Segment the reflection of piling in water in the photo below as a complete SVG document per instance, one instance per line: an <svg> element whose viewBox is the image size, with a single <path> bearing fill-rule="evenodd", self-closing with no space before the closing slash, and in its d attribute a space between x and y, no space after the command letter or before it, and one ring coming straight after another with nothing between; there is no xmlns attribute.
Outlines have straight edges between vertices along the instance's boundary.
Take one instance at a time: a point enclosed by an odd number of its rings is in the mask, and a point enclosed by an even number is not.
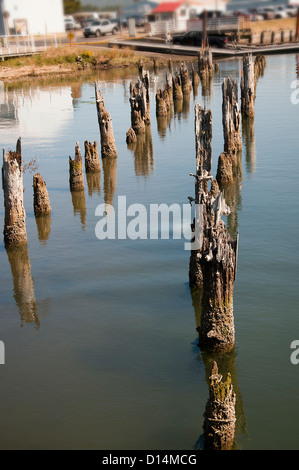
<svg viewBox="0 0 299 470"><path fill-rule="evenodd" d="M205 450L231 450L234 442L236 414L235 412L236 396L231 381L231 376L229 372L225 381L222 380L222 375L218 373L218 367L216 362L214 362L209 381L209 398L207 402L204 417L205 417L204 426L204 440Z"/></svg>
<svg viewBox="0 0 299 470"><path fill-rule="evenodd" d="M46 184L40 173L36 173L33 177L34 202L34 212L36 217L44 215L49 215L51 212L51 208L47 189Z"/></svg>
<svg viewBox="0 0 299 470"><path fill-rule="evenodd" d="M104 177L104 200L106 204L113 205L113 198L117 188L117 159L111 159L103 158L102 162Z"/></svg>
<svg viewBox="0 0 299 470"><path fill-rule="evenodd" d="M246 167L247 173L253 175L256 169L256 150L255 133L254 120L251 118L242 118L242 130L243 140L245 144L246 152Z"/></svg>
<svg viewBox="0 0 299 470"><path fill-rule="evenodd" d="M84 179L82 163L82 158L79 144L77 141L75 148L75 157L73 160L70 156L69 159L69 176L70 190L73 191L80 191L84 189Z"/></svg>
<svg viewBox="0 0 299 470"><path fill-rule="evenodd" d="M152 173L154 166L153 141L152 143L151 127L147 126L144 134L137 136L136 142L130 145L129 148L134 154L135 175L139 176L148 176ZM156 119L159 126L159 118ZM161 119L165 119L165 123L167 118L160 118Z"/></svg>
<svg viewBox="0 0 299 470"><path fill-rule="evenodd" d="M110 114L105 108L104 99L102 94L99 88L99 84L95 81L95 91L98 120L100 130L101 144L101 153L102 157L117 157L117 151L115 143L112 121Z"/></svg>
<svg viewBox="0 0 299 470"><path fill-rule="evenodd" d="M86 206L85 195L85 191L86 190L82 189L81 190L71 191L71 195L74 213L75 217L78 213L79 214L82 227L84 231L86 227Z"/></svg>
<svg viewBox="0 0 299 470"><path fill-rule="evenodd" d="M101 193L101 174L100 172L97 172L93 173L86 173L86 177L88 189L88 195L91 197L93 193L97 193L99 196Z"/></svg>
<svg viewBox="0 0 299 470"><path fill-rule="evenodd" d="M255 95L256 93L257 83L259 78L264 76L264 73L266 65L266 57L264 54L260 54L260 53L256 55L254 63L254 70L255 90Z"/></svg>
<svg viewBox="0 0 299 470"><path fill-rule="evenodd" d="M36 217L35 216L36 226L37 224L38 235L40 242L46 242L49 238L49 237L51 230L51 214L45 214L47 215L43 215Z"/></svg>
<svg viewBox="0 0 299 470"><path fill-rule="evenodd" d="M255 97L256 89L255 82L254 63L252 53L243 56L243 71L241 79L241 110L243 115L247 117L254 117L255 111Z"/></svg>
<svg viewBox="0 0 299 470"><path fill-rule="evenodd" d="M22 162L21 139L19 137L16 147L16 151L3 152L2 182L4 197L5 216L4 229L4 241L6 247L24 244L27 244L26 221L26 217L23 202L23 183Z"/></svg>
<svg viewBox="0 0 299 470"><path fill-rule="evenodd" d="M216 362L220 373L226 377L229 372L231 375L231 379L234 391L236 395L236 401L235 412L236 416L235 431L235 437L247 434L247 425L244 410L244 406L241 391L238 382L238 377L236 363L236 353L235 349L233 349L226 353L209 352L201 351L199 354L199 360L203 362L205 367L207 384L208 383L209 385L211 372L215 360ZM191 291L192 303L194 311L196 328L200 326L202 310L202 305L203 289L192 289ZM197 441L200 443L201 439ZM198 445L202 448L202 445Z"/></svg>
<svg viewBox="0 0 299 470"><path fill-rule="evenodd" d="M97 148L97 142L95 141L93 145L91 142L86 141L84 142L85 150L85 158L84 156L85 164L85 168L86 174L89 173L93 173L100 172L101 170L100 162L98 153Z"/></svg>
<svg viewBox="0 0 299 470"><path fill-rule="evenodd" d="M34 284L31 272L31 268L27 245L28 244L20 246L7 248L8 259L10 264L13 279L14 291L14 296L21 318L21 327L25 323L34 323L39 326L39 321L37 313L37 304L34 291Z"/></svg>

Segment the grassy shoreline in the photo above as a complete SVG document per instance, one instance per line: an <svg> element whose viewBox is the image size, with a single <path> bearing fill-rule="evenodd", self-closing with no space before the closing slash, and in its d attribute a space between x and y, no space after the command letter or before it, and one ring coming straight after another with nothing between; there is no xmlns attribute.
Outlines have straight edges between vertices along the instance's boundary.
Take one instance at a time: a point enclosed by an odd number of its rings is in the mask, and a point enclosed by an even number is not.
<svg viewBox="0 0 299 470"><path fill-rule="evenodd" d="M91 52L87 48L69 47L52 47L46 51L31 56L27 56L8 59L0 63L0 80L5 82L9 81L18 80L25 77L32 78L48 75L53 76L61 76L76 73L80 73L91 72L92 70L129 67L137 67L139 62L140 58L133 50L123 49L104 49L100 48ZM152 63L152 59L146 57L141 59L144 64L148 63Z"/></svg>

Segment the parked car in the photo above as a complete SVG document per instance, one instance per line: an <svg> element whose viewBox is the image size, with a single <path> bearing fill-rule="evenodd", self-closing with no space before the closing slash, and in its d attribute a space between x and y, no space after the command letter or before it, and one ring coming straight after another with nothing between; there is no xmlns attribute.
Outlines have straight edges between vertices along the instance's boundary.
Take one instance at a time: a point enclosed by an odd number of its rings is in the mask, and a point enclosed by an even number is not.
<svg viewBox="0 0 299 470"><path fill-rule="evenodd" d="M118 31L118 27L115 23L111 23L108 19L104 19L106 20L93 21L91 25L84 28L83 33L85 38L87 38L90 36L98 36L96 37L110 33L114 34Z"/></svg>
<svg viewBox="0 0 299 470"><path fill-rule="evenodd" d="M145 20L143 16L133 15L131 15L127 17L127 21L126 21L127 23L130 18L134 18L135 20L135 24L137 27L141 27L145 25Z"/></svg>
<svg viewBox="0 0 299 470"><path fill-rule="evenodd" d="M276 14L276 18L288 18L289 16L284 6L278 6L274 8Z"/></svg>
<svg viewBox="0 0 299 470"><path fill-rule="evenodd" d="M173 45L182 45L195 46L199 47L202 45L203 33L200 31L191 31L181 35L173 35L172 40ZM213 35L207 34L207 41L210 46L214 46L222 48L226 45L228 40L227 36L223 34L217 35Z"/></svg>
<svg viewBox="0 0 299 470"><path fill-rule="evenodd" d="M253 21L260 21L264 19L264 17L262 13L261 13L259 9L255 8L249 8L248 11L249 16L252 22Z"/></svg>
<svg viewBox="0 0 299 470"><path fill-rule="evenodd" d="M81 25L78 23L74 21L65 21L65 29L66 31L75 30L79 30L81 29Z"/></svg>
<svg viewBox="0 0 299 470"><path fill-rule="evenodd" d="M285 7L285 11L286 11L289 17L293 17L297 16L298 10L298 6L289 4Z"/></svg>

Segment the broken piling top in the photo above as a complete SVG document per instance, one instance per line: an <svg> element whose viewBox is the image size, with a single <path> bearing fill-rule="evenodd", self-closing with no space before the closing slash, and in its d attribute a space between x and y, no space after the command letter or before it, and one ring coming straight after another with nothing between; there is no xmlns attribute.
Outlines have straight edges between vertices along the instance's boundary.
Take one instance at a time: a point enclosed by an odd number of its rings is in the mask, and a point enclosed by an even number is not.
<svg viewBox="0 0 299 470"><path fill-rule="evenodd" d="M180 65L180 72L182 88L182 92L187 95L191 93L192 88L192 84L187 67L184 61Z"/></svg>
<svg viewBox="0 0 299 470"><path fill-rule="evenodd" d="M241 80L241 109L243 114L248 117L254 117L255 90L255 77L254 62L253 58L252 53L250 53L243 56L243 70Z"/></svg>
<svg viewBox="0 0 299 470"><path fill-rule="evenodd" d="M207 77L211 78L214 76L213 57L211 49L207 48L203 49L203 48L199 50L198 57L198 67L199 75L202 77L206 76Z"/></svg>
<svg viewBox="0 0 299 470"><path fill-rule="evenodd" d="M231 381L231 375L227 374L227 378L224 382L222 376L218 371L217 363L214 361L210 377L209 378L209 398L207 402L204 417L204 438L205 450L231 450L234 442L236 415L235 410L236 398Z"/></svg>
<svg viewBox="0 0 299 470"><path fill-rule="evenodd" d="M46 187L46 183L40 173L36 173L33 177L34 202L34 212L36 216L43 215L48 215L51 213L51 209L48 192Z"/></svg>
<svg viewBox="0 0 299 470"><path fill-rule="evenodd" d="M84 156L85 163L85 167L86 173L90 173L99 172L101 171L101 167L98 153L97 148L97 143L95 140L93 144L87 140L84 142L85 152L85 158Z"/></svg>
<svg viewBox="0 0 299 470"><path fill-rule="evenodd" d="M69 159L69 174L70 190L72 191L83 190L84 188L84 180L82 164L82 158L80 149L78 141L75 146L75 157L73 160L70 156Z"/></svg>
<svg viewBox="0 0 299 470"><path fill-rule="evenodd" d="M224 151L230 154L235 153L242 149L241 122L241 113L238 102L238 83L230 77L226 77L223 82L222 87L222 118L224 141Z"/></svg>
<svg viewBox="0 0 299 470"><path fill-rule="evenodd" d="M25 220L26 216L23 201L23 182L22 161L21 138L19 138L16 145L16 151L9 151L7 152L3 151L2 181L4 196L5 217L4 228L4 240L6 246L23 244L27 244L27 237Z"/></svg>
<svg viewBox="0 0 299 470"><path fill-rule="evenodd" d="M95 92L97 113L99 126L100 130L101 144L101 154L103 158L108 157L117 157L117 151L115 143L112 121L110 114L106 109L103 96L101 91L99 88L99 83L95 81Z"/></svg>

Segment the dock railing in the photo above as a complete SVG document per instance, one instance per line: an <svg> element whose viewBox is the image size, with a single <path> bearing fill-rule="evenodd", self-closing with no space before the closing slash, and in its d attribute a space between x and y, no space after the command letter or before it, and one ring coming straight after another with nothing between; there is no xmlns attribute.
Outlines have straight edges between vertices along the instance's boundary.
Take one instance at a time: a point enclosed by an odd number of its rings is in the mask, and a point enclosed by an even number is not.
<svg viewBox="0 0 299 470"><path fill-rule="evenodd" d="M0 59L3 60L10 57L18 57L18 56L34 54L45 50L49 47L58 46L58 39L56 34L42 35L37 35L26 34L22 35L18 35L0 36Z"/></svg>

